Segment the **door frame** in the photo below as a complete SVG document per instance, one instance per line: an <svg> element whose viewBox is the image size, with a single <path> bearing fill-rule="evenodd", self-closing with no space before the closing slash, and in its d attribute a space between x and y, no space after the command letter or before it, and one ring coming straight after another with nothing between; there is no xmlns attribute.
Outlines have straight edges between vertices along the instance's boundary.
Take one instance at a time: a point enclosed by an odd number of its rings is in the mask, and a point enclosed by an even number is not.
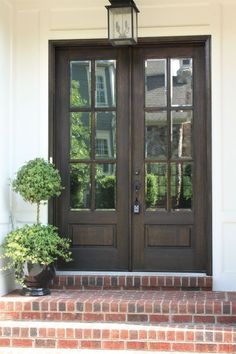
<svg viewBox="0 0 236 354"><path fill-rule="evenodd" d="M206 92L205 108L207 123L206 121L207 169L206 173L207 179L207 185L206 190L208 191L207 200L206 230L207 248L207 274L212 276L212 142L211 133L212 129L211 116L211 36L191 36L157 37L139 38L137 46L141 48L144 47L163 47L183 45L189 46L202 45L205 51L205 94ZM106 39L84 39L82 40L49 40L49 124L49 138L48 142L49 150L49 157L53 162L56 158L55 139L56 120L55 117L55 75L56 61L55 63L57 49L67 49L71 47L89 47L98 48L105 47L110 48L112 47ZM48 207L48 219L50 223L55 224L57 223L56 216L57 215L55 202L51 201ZM129 270L131 269L132 261L132 239L130 236L129 246ZM131 236L132 229L132 221L129 217L129 232ZM130 77L130 85L129 94L132 95L132 81ZM131 192L130 190L129 199L129 205L131 205L132 199ZM131 119L130 121L129 136L131 133ZM129 175L131 180L131 166L129 166L130 171ZM130 115L132 114L130 106L129 108Z"/></svg>

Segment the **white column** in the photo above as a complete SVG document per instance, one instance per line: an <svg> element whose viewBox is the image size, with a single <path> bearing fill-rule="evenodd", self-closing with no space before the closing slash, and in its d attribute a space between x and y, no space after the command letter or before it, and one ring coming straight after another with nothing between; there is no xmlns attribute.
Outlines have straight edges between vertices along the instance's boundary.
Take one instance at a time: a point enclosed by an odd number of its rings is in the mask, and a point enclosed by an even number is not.
<svg viewBox="0 0 236 354"><path fill-rule="evenodd" d="M11 5L5 0L0 3L0 79L0 128L1 126L0 133L0 244L1 244L6 234L10 229L9 179L10 173L10 143L11 109L11 75L12 69L11 65L12 55L12 17L13 11ZM7 272L0 272L0 295L4 294L10 291L14 288L14 282L11 274L8 270ZM1 268L2 261L1 260L0 266Z"/></svg>

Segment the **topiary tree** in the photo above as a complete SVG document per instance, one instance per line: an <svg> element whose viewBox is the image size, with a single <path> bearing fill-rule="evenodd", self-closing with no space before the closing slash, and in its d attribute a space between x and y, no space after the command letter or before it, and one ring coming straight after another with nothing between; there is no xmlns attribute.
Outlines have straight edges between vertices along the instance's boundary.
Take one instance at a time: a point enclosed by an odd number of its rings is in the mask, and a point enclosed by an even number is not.
<svg viewBox="0 0 236 354"><path fill-rule="evenodd" d="M0 270L5 270L13 268L15 271L16 281L24 287L27 295L45 295L50 293L50 290L45 287L54 275L55 271L53 264L59 257L68 263L72 259L70 250L71 242L68 238L59 237L57 228L51 225L43 225L39 223L40 209L40 204L48 200L52 197L59 196L63 188L61 182L61 178L57 169L49 162L41 158L37 158L29 161L20 168L12 184L13 190L21 195L25 201L37 204L37 223L30 226L28 225L16 229L7 234L2 245L4 253L0 257L0 259L6 259L7 263ZM31 271L34 270L34 265L39 265L40 272L36 275L31 275Z"/></svg>
<svg viewBox="0 0 236 354"><path fill-rule="evenodd" d="M55 197L60 195L63 188L61 182L61 178L59 173L57 169L50 163L42 158L38 158L29 161L24 165L23 165L17 173L16 177L12 184L14 191L18 193L22 196L24 200L37 205L37 215L36 220L39 225L40 211L40 204L45 201L48 201L51 197Z"/></svg>

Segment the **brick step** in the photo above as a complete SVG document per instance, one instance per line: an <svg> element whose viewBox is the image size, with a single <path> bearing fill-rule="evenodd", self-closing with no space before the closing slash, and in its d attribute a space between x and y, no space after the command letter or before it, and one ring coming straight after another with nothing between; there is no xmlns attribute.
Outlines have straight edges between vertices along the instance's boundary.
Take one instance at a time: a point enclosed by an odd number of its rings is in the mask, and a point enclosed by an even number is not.
<svg viewBox="0 0 236 354"><path fill-rule="evenodd" d="M129 290L124 291L106 290L91 290L81 291L69 290L63 291L53 290L51 296L39 297L27 297L19 296L17 292L8 295L0 298L0 320L40 320L63 321L98 322L141 323L157 324L160 323L189 323L236 324L236 292L229 292L167 291L140 291Z"/></svg>
<svg viewBox="0 0 236 354"><path fill-rule="evenodd" d="M105 354L124 354L124 350L102 350L102 353L101 352L101 350L81 349L78 352L78 349L70 349L69 353L68 353L68 349L52 349L38 348L34 348L33 354L74 354L74 353L78 354L98 354L98 353ZM1 354L32 354L32 348L11 348L1 347ZM146 354L146 351L140 351L126 350L125 353L130 354ZM163 353L163 351L158 351L154 350L156 351L148 351L149 354L163 354ZM176 354L186 354L186 350L185 352L174 352ZM164 352L166 354L173 354L173 352L169 352ZM196 354L202 354L199 352L193 352Z"/></svg>
<svg viewBox="0 0 236 354"><path fill-rule="evenodd" d="M212 291L212 277L203 275L163 275L152 273L128 273L115 273L112 275L97 273L88 274L84 273L80 275L74 275L66 273L66 274L57 275L52 282L51 287L53 289L95 290L94 289L104 290L108 289L119 290L162 290L195 290Z"/></svg>
<svg viewBox="0 0 236 354"><path fill-rule="evenodd" d="M98 353L105 354L124 354L124 350L102 350L102 353L101 352L101 350L81 349L78 352L78 349L70 349L68 353L68 349L57 349L35 348L34 347L33 354L75 354L73 353L80 354L98 354ZM0 353L3 354L32 354L32 348L15 348L17 347L11 348L1 347L1 349ZM137 350L133 351L134 350L126 350L125 353L130 354L137 354ZM163 351L158 351L154 350L156 351L148 351L149 354L156 354L161 353L163 354ZM138 354L146 354L146 351L138 351ZM186 354L186 352L175 352L175 354ZM165 352L165 354L170 354L174 352L172 352ZM196 353L195 351L195 354L202 354L200 353Z"/></svg>
<svg viewBox="0 0 236 354"><path fill-rule="evenodd" d="M71 322L65 323L59 322L39 321L35 322L11 321L0 321L0 346L4 347L29 348L74 349L109 350L128 350L177 352L182 351L186 352L225 353L231 353L236 352L236 329L234 326L204 325L154 325L152 326L148 325L93 323L85 323Z"/></svg>

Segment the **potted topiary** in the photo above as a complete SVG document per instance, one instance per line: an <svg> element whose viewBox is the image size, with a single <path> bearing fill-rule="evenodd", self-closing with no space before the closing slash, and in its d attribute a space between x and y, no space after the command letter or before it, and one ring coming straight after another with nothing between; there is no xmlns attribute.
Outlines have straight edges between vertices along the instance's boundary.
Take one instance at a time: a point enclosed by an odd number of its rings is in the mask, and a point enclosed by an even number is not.
<svg viewBox="0 0 236 354"><path fill-rule="evenodd" d="M7 234L2 245L3 249L3 254L0 258L6 258L7 261L2 270L13 268L15 272L16 281L23 287L22 294L27 295L37 295L35 296L50 294L48 287L49 282L51 281L55 273L54 263L59 257L67 262L71 260L70 243L69 239L60 237L57 231L57 228L51 225L44 225L40 223L40 205L53 197L60 195L62 190L61 179L58 171L52 164L41 158L37 158L28 162L18 171L15 179L12 184L13 190L21 195L25 201L36 204L37 210L36 223L32 225L27 225L16 229Z"/></svg>

